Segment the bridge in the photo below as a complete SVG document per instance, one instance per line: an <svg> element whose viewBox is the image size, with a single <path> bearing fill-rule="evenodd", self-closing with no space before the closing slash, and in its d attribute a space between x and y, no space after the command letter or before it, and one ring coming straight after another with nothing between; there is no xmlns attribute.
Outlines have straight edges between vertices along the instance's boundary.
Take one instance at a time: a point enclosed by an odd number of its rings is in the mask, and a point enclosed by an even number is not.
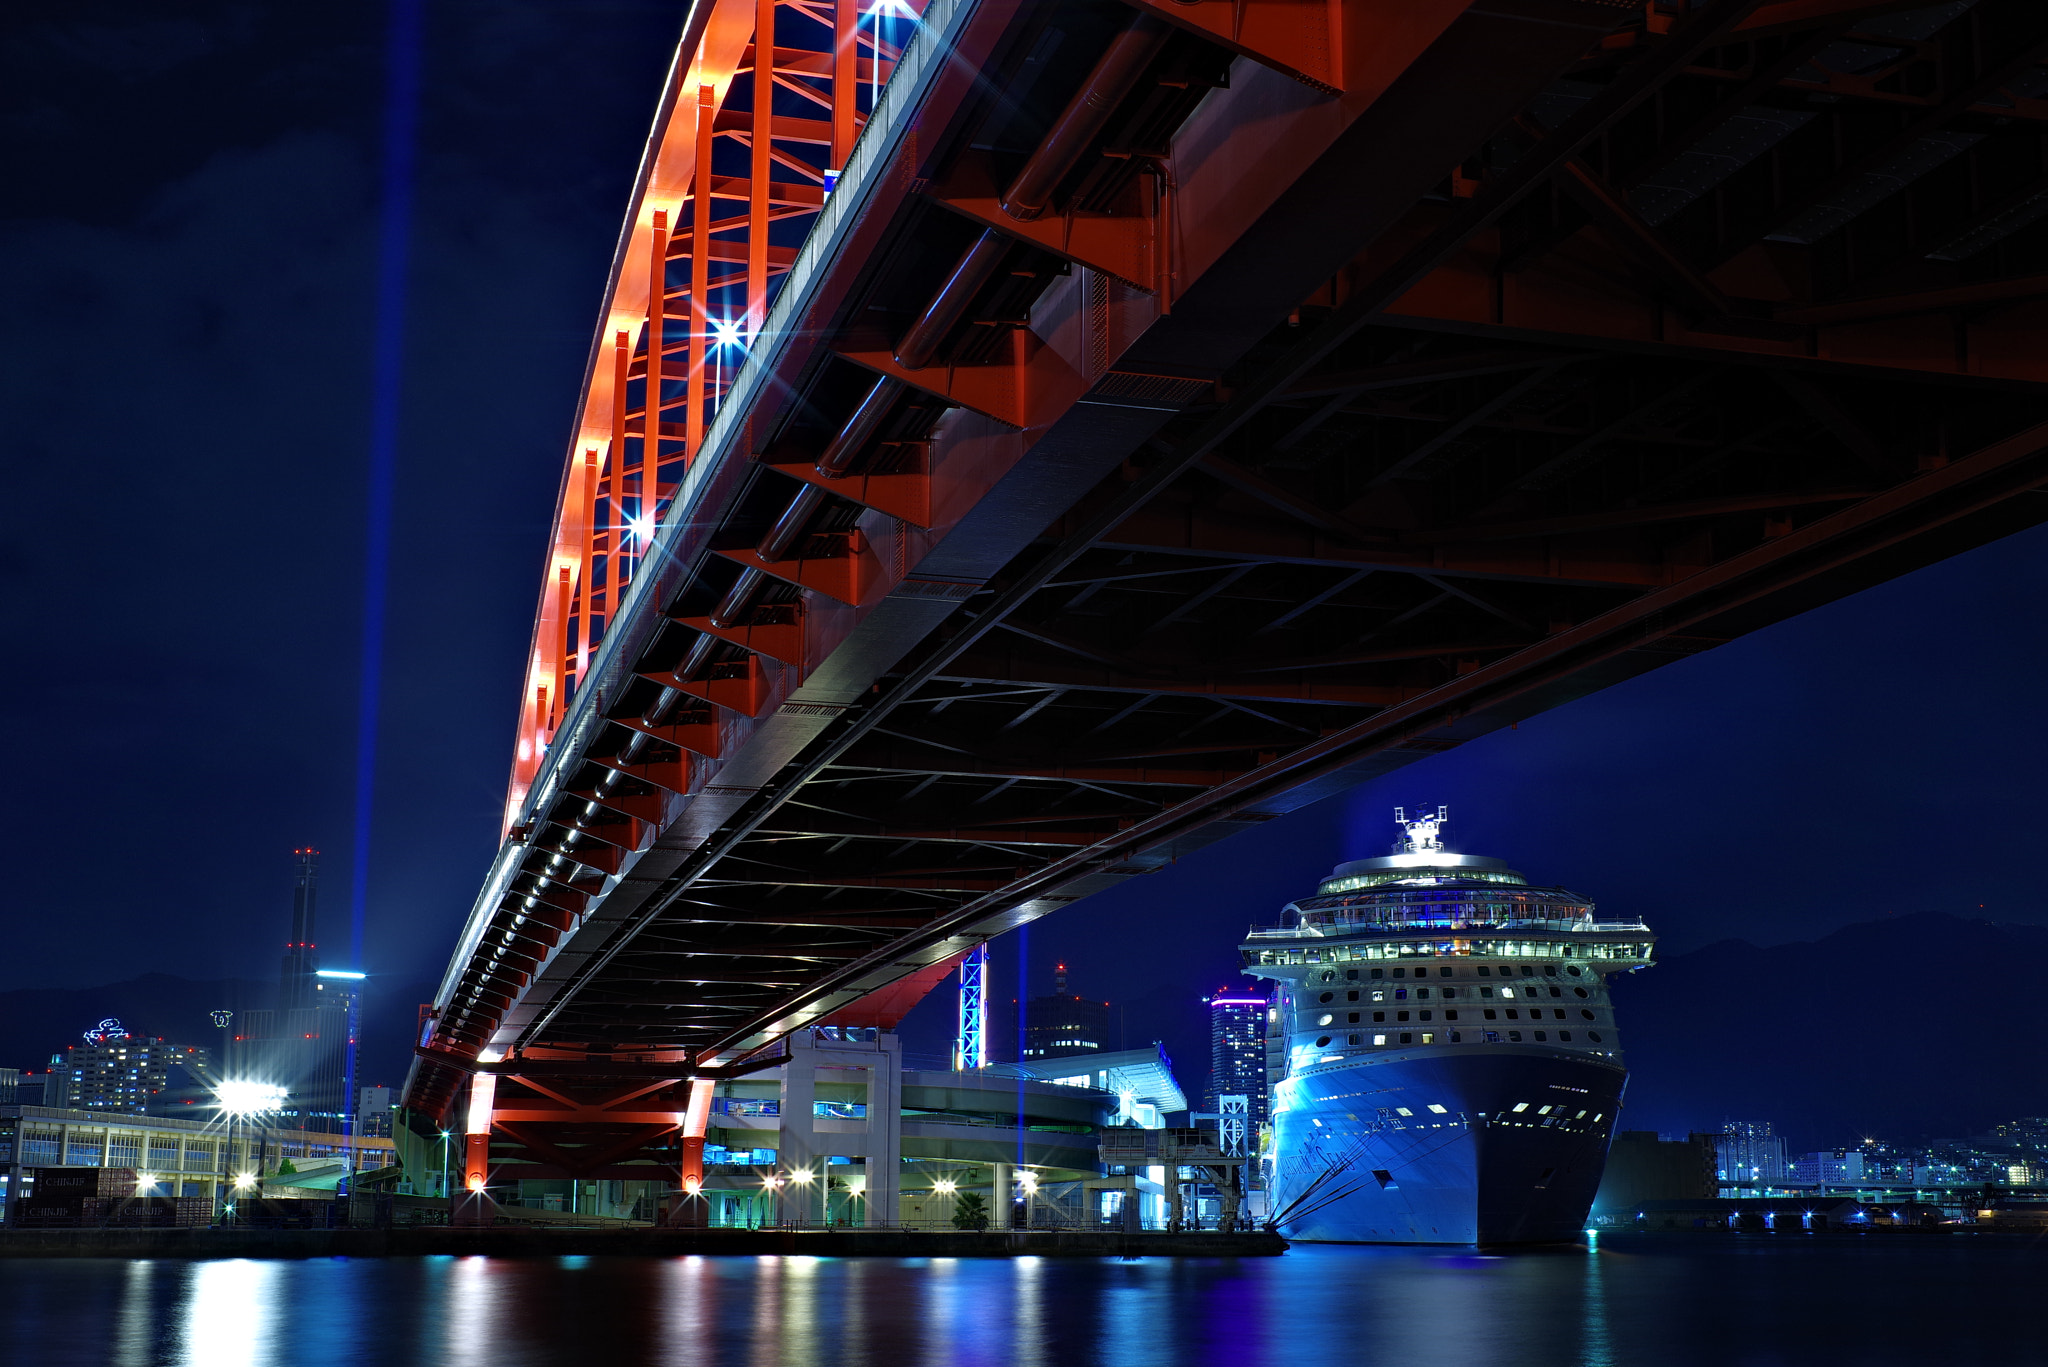
<svg viewBox="0 0 2048 1367"><path fill-rule="evenodd" d="M713 1086L785 1059L790 1037L858 1052L987 938L1362 780L2048 517L2048 9L2034 0L927 0L696 0L689 8L617 251L565 461L518 722L503 840L422 1026L407 1106L468 1134L465 1173L614 1178L662 1172L695 1191Z"/></svg>

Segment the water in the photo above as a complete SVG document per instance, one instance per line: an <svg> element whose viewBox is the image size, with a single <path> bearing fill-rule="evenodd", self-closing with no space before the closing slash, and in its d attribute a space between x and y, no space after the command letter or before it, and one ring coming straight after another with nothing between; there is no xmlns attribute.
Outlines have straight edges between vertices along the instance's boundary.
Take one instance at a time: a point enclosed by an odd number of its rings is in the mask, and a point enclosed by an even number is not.
<svg viewBox="0 0 2048 1367"><path fill-rule="evenodd" d="M1598 1250L1490 1257L1412 1249L1298 1247L1283 1258L1232 1260L677 1258L669 1259L0 1260L0 1362L50 1367L254 1367L345 1364L523 1367L557 1364L782 1367L1084 1367L1183 1363L1307 1367L1366 1362L1474 1367L1688 1367L1692 1365L2048 1363L2036 1302L2048 1258L2048 1245L1969 1238L1927 1239L1678 1236L1609 1243Z"/></svg>

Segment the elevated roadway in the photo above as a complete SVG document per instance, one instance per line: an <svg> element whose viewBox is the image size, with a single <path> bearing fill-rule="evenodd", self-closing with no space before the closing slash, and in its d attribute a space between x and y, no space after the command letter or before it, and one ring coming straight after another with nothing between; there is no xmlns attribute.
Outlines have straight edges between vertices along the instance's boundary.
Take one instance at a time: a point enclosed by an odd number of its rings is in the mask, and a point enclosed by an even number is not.
<svg viewBox="0 0 2048 1367"><path fill-rule="evenodd" d="M761 1065L799 1027L890 1025L972 945L1194 849L1551 706L2043 519L2048 468L2048 7L2026 0L1920 6L1835 0L1157 0L933 0L923 9L839 0L699 0L689 11L615 262L571 442L539 601L501 846L425 1019L408 1106L471 1127L470 1170L597 1176L691 1162L705 1082Z"/></svg>

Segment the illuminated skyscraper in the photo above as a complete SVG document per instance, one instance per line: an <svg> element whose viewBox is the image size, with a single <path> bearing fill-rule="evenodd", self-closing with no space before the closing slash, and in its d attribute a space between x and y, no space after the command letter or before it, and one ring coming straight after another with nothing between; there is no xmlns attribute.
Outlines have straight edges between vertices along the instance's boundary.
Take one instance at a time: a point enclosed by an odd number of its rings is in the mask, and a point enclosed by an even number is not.
<svg viewBox="0 0 2048 1367"><path fill-rule="evenodd" d="M317 850L297 849L291 937L283 960L277 1010L248 1010L237 1015L227 1072L237 1079L273 1083L286 1089L288 1099L280 1115L284 1122L314 1132L341 1132L348 1107L347 1052L357 1008L362 974L335 970L321 971L316 940Z"/></svg>
<svg viewBox="0 0 2048 1367"><path fill-rule="evenodd" d="M1217 1112L1220 1096L1243 1095L1249 1099L1249 1120L1254 1129L1265 1123L1269 1111L1264 1036L1268 1000L1249 991L1221 991L1206 1000L1210 1016L1211 1046L1211 1069L1205 1109Z"/></svg>

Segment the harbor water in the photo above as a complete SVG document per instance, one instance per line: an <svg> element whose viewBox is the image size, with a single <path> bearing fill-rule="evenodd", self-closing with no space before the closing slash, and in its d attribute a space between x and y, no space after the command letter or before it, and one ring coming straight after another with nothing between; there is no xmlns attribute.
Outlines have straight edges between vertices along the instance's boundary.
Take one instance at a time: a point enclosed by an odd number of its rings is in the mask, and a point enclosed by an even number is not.
<svg viewBox="0 0 2048 1367"><path fill-rule="evenodd" d="M1022 1367L1419 1362L1492 1367L1728 1367L1732 1364L2048 1363L2037 1311L2048 1246L2019 1237L1612 1236L1590 1247L1495 1256L1421 1247L1299 1247L1278 1259L835 1259L806 1257L242 1259L17 1259L0 1263L4 1361L46 1367L259 1367L306 1363L537 1367L544 1364L940 1367Z"/></svg>

